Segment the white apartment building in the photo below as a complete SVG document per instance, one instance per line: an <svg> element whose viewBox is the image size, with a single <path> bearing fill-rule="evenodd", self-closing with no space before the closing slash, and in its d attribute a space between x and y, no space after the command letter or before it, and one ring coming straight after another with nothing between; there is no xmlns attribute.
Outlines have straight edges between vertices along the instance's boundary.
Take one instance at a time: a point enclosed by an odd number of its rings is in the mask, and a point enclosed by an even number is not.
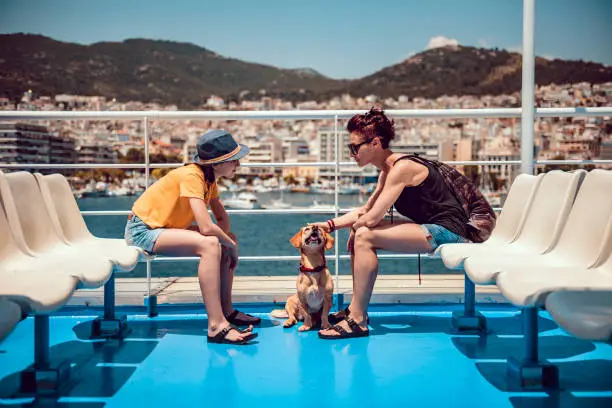
<svg viewBox="0 0 612 408"><path fill-rule="evenodd" d="M397 142L390 144L393 151L398 153L417 154L422 157L432 160L439 160L444 161L453 159L453 143L449 141L445 141L440 143L407 143ZM334 132L334 128L320 128L317 135L319 150L318 160L324 162L334 162L336 159ZM377 176L378 172L374 166L369 165L363 168L355 167L342 167L340 175L341 178L351 178L357 182L357 178ZM349 144L349 133L344 129L339 129L338 133L340 140L339 148L340 162L352 161L347 145ZM325 178L334 177L335 168L319 168L319 176Z"/></svg>
<svg viewBox="0 0 612 408"><path fill-rule="evenodd" d="M520 166L505 164L501 164L484 166L485 173L495 176L503 182L505 189L509 187L520 172ZM506 147L500 147L481 151L479 153L479 160L488 161L500 161L521 160L520 153L518 149ZM485 179L483 176L483 183Z"/></svg>
<svg viewBox="0 0 612 408"><path fill-rule="evenodd" d="M282 143L278 138L271 136L257 136L255 137L243 138L243 143L250 148L250 153L245 158L241 160L241 163L257 163L259 164L283 162L283 150ZM263 167L241 167L239 173L246 175L255 175L264 176L279 175L283 172L281 168Z"/></svg>
<svg viewBox="0 0 612 408"><path fill-rule="evenodd" d="M441 143L392 143L391 147L394 153L415 154L430 160L443 161L453 160L453 143L449 141L445 141Z"/></svg>
<svg viewBox="0 0 612 408"><path fill-rule="evenodd" d="M321 162L336 162L335 137L334 128L326 127L321 127L317 133L317 138L318 154L317 159ZM371 176L376 176L378 173L375 167L370 165L362 169L356 166L340 168L340 178L354 180L360 178ZM349 144L349 133L343 128L338 128L339 146L339 162L345 162L352 161L347 145ZM335 178L335 167L318 167L318 175L315 179L321 178L326 179Z"/></svg>
<svg viewBox="0 0 612 408"><path fill-rule="evenodd" d="M76 150L77 152L77 162L80 164L96 164L117 163L117 154L112 147L104 143L94 142L83 142L77 146Z"/></svg>
<svg viewBox="0 0 612 408"><path fill-rule="evenodd" d="M58 163L75 163L75 143L73 139L69 138L65 138L49 133L46 127L42 126L20 123L4 123L0 125L0 162L7 163L28 163L35 164Z"/></svg>
<svg viewBox="0 0 612 408"><path fill-rule="evenodd" d="M305 139L297 137L287 137L282 139L282 154L284 161L289 162L293 161L297 161L302 157L310 155L310 151L308 143Z"/></svg>

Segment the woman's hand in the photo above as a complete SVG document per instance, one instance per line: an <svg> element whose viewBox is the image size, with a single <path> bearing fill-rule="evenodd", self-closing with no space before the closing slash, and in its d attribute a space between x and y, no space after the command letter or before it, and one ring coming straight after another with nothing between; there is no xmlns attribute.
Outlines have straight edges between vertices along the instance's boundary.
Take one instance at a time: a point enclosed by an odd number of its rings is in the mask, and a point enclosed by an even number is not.
<svg viewBox="0 0 612 408"><path fill-rule="evenodd" d="M316 223L312 223L308 225L312 227L315 226L327 233L331 233L330 227L328 223L326 222L318 222Z"/></svg>
<svg viewBox="0 0 612 408"><path fill-rule="evenodd" d="M354 234L354 232L359 228L366 225L366 224L365 220L361 217L364 216L368 211L368 210L365 206L358 211L357 216L357 220L353 224L351 227L351 234L355 235Z"/></svg>

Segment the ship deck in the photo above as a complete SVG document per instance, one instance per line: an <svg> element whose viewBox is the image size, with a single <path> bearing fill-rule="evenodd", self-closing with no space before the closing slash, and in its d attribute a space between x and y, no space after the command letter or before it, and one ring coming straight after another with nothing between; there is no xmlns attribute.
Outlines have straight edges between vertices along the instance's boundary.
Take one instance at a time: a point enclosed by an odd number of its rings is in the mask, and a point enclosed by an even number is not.
<svg viewBox="0 0 612 408"><path fill-rule="evenodd" d="M488 334L479 336L453 333L450 325L452 311L461 309L461 304L380 304L371 307L370 338L328 341L318 339L316 331L298 333L296 328L283 329L280 321L269 316L276 304L240 304L242 310L257 314L263 319L255 344L244 346L210 344L206 342L206 316L201 305L159 305L159 317L149 318L143 306L125 306L117 310L128 314L129 334L124 340L89 340L91 320L101 312L97 307L67 306L50 319L51 361L71 360L72 379L59 396L49 400L33 400L17 393L18 373L33 362L33 318L24 319L0 346L0 405L13 406L112 407L135 406L156 407L313 406L352 407L356 406L509 407L612 407L612 345L579 340L564 333L543 311L540 315L540 357L558 365L560 372L560 389L532 392L517 388L505 379L505 361L510 356L521 356L524 351L519 311L509 305L491 304L479 306L488 320Z"/></svg>

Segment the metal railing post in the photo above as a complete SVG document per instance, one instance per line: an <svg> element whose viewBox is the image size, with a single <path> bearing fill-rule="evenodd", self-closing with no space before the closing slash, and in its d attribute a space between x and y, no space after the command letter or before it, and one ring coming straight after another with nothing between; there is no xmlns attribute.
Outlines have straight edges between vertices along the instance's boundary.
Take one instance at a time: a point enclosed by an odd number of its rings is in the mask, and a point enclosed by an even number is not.
<svg viewBox="0 0 612 408"><path fill-rule="evenodd" d="M535 72L534 39L535 16L535 0L523 0L523 35L522 58L522 103L521 126L521 173L533 174L534 170L534 128L535 108L534 104Z"/></svg>
<svg viewBox="0 0 612 408"><path fill-rule="evenodd" d="M148 258L146 258L146 271L147 293L146 303L148 316L153 317L157 315L156 306L157 305L156 298L152 297L151 292L151 260ZM148 117L145 116L143 120L144 131L145 145L145 189L148 189L149 185L150 177L150 166L149 143L148 121Z"/></svg>
<svg viewBox="0 0 612 408"><path fill-rule="evenodd" d="M334 132L335 154L335 172L334 207L334 217L337 218L339 214L339 182L340 160L338 124L338 115L334 115ZM337 229L334 233L335 243L335 276L334 295L337 299L336 304L339 310L342 308L343 299L341 299L338 289L339 289L339 234Z"/></svg>

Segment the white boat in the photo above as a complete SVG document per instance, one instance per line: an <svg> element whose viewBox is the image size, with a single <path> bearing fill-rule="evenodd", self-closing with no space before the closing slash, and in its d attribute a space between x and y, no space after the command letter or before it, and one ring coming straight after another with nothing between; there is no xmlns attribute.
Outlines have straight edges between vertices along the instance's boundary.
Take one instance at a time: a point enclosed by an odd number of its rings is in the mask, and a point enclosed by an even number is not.
<svg viewBox="0 0 612 408"><path fill-rule="evenodd" d="M311 204L308 208L312 209L327 210L335 210L335 206L332 204L327 204L321 203L317 200L314 200L312 206Z"/></svg>
<svg viewBox="0 0 612 408"><path fill-rule="evenodd" d="M335 194L335 188L332 184L326 185L317 184L319 185L311 185L311 192L317 194L327 194L331 195ZM349 195L358 194L360 191L360 187L356 185L340 185L338 189L338 194L343 195Z"/></svg>
<svg viewBox="0 0 612 408"><path fill-rule="evenodd" d="M280 200L271 200L270 205L269 203L266 207L268 208L277 209L288 209L293 208L291 204L279 199Z"/></svg>
<svg viewBox="0 0 612 408"><path fill-rule="evenodd" d="M278 209L288 209L292 208L292 204L285 201L284 200L284 193L282 189L281 191L280 198L277 200L271 200L270 204L266 206L267 208Z"/></svg>
<svg viewBox="0 0 612 408"><path fill-rule="evenodd" d="M257 196L251 193L244 192L237 195L233 195L230 199L223 200L224 206L228 208L239 209L261 209L262 207L259 202Z"/></svg>

